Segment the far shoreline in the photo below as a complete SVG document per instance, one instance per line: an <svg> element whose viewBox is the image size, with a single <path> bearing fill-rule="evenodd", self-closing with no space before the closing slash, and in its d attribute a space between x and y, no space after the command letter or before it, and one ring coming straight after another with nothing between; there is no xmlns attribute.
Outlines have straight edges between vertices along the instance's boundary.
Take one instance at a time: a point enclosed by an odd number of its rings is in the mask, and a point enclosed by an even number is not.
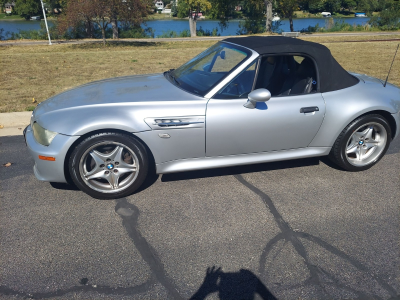
<svg viewBox="0 0 400 300"><path fill-rule="evenodd" d="M318 16L296 17L293 18L293 20L299 19L303 20L310 19L318 19L325 20L334 19L351 18L355 18L355 16L353 15L346 15L334 16L329 17ZM180 21L184 20L188 21L188 17L186 18L169 17L159 18L152 18L150 17L144 21L144 23L150 21ZM11 22L15 21L32 22L37 22L38 20L27 20L23 18L0 17L0 21L4 21ZM197 22L206 21L220 21L217 19L203 18L205 19L198 19ZM55 17L47 17L48 22L49 21L55 21L58 19ZM231 19L227 22L234 21L243 21L246 19ZM279 20L290 20L287 18L282 18ZM362 18L372 18L367 16L365 17L359 17ZM44 19L39 20L44 21Z"/></svg>

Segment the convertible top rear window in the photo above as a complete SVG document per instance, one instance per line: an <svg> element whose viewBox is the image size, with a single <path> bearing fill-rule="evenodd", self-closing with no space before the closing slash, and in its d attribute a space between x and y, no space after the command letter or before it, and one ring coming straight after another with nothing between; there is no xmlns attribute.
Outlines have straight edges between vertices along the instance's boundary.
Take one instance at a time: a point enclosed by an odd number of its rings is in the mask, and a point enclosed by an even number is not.
<svg viewBox="0 0 400 300"><path fill-rule="evenodd" d="M191 93L203 96L205 95L231 72L243 63L248 58L251 56L251 51L245 48L227 43L220 42L203 52L174 71L166 73L166 77L174 84L183 89Z"/></svg>

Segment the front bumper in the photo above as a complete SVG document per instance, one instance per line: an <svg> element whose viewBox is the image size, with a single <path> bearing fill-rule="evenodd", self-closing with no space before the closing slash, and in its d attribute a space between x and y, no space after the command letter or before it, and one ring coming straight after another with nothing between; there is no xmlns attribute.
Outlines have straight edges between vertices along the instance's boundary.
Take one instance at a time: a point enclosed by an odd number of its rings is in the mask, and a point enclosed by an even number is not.
<svg viewBox="0 0 400 300"><path fill-rule="evenodd" d="M29 126L24 129L24 138L29 151L35 160L34 171L36 178L42 181L59 182L67 183L64 171L64 164L67 152L75 141L80 137L78 136L66 136L58 133L49 146L44 146L40 144L35 140L31 126ZM39 159L39 155L44 156L54 157L56 161L48 161Z"/></svg>

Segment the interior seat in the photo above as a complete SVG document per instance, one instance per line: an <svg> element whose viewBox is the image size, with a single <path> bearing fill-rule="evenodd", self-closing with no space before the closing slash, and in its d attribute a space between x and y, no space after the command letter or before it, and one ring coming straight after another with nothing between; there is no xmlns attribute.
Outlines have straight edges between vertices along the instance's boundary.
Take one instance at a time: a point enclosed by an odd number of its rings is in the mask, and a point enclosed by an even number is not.
<svg viewBox="0 0 400 300"><path fill-rule="evenodd" d="M268 89L271 93L271 95L277 95L281 89L285 78L283 56L270 56L264 58L261 64L260 69L259 75L257 81L256 88L264 88Z"/></svg>
<svg viewBox="0 0 400 300"><path fill-rule="evenodd" d="M289 76L287 77L283 86L282 93L279 95L290 95L303 94L307 94L311 92L313 88L313 82L315 78L315 68L313 63L310 58L305 58L300 64L294 76Z"/></svg>

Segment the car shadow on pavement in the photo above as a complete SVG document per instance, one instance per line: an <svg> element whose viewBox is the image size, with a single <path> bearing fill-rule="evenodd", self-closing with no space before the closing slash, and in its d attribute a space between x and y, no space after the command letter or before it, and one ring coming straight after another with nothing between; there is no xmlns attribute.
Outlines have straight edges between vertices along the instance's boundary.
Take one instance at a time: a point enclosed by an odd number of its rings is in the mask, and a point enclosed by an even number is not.
<svg viewBox="0 0 400 300"><path fill-rule="evenodd" d="M54 182L50 182L50 185L54 188L60 190L80 191L78 187L77 187L73 184L66 183Z"/></svg>
<svg viewBox="0 0 400 300"><path fill-rule="evenodd" d="M189 300L203 300L211 294L218 292L218 298L222 300L235 299L251 300L255 299L257 294L262 300L275 300L277 299L266 287L257 276L248 270L242 269L238 272L230 273L223 272L220 267L219 269L214 266L212 268L208 268L203 282L198 290Z"/></svg>
<svg viewBox="0 0 400 300"><path fill-rule="evenodd" d="M258 273L261 279L267 282L268 272L266 268L268 257L272 255L275 261L277 256L287 244L291 244L294 251L307 271L308 277L302 282L292 285L279 285L279 291L290 290L299 287L303 288L314 287L322 293L324 299L330 299L334 298L334 290L350 294L356 299L383 299L380 294L384 293L393 298L397 296L397 290L387 282L386 277L376 273L367 265L321 238L294 228L285 220L275 205L273 200L263 191L245 179L242 175L239 174L234 176L242 185L246 187L261 199L267 209L272 215L280 232L266 243L265 247L260 256ZM355 281L343 281L339 278L343 274L335 274L333 270L327 265L327 261L315 259L311 253L311 248L320 248L320 253L325 251L331 255L332 262L339 260L343 268L340 272L356 274L355 270L363 274L363 281L368 282L369 286L364 286ZM374 289L377 285L379 289Z"/></svg>

